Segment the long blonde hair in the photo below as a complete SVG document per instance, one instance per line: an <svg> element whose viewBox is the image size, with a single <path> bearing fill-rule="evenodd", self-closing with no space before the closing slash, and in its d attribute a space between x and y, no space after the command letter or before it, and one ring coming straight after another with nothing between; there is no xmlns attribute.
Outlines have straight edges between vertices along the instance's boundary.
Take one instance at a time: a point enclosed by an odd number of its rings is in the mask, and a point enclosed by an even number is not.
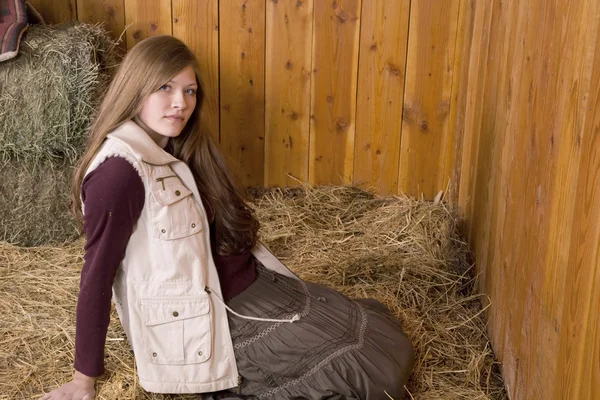
<svg viewBox="0 0 600 400"><path fill-rule="evenodd" d="M71 194L71 211L81 226L83 219L80 196L82 183L86 172L108 134L124 122L133 118L139 113L147 97L169 81L187 66L192 66L195 72L199 87L195 109L182 132L178 137L170 139L167 148L175 157L187 163L193 174L201 196L209 206L214 218L217 247L220 254L238 254L250 250L255 244L257 239L258 223L252 212L228 171L226 164L216 145L210 132L201 122L200 113L203 98L202 83L197 61L194 55L184 43L166 34L145 39L132 48L125 56L106 93L90 128L87 146L75 169Z"/></svg>

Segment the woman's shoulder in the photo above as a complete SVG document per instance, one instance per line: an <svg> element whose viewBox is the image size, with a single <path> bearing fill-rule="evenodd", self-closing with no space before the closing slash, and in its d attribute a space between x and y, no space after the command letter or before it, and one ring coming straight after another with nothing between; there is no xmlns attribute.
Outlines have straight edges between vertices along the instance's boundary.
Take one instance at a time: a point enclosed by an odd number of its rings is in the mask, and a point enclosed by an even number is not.
<svg viewBox="0 0 600 400"><path fill-rule="evenodd" d="M97 167L86 175L82 183L82 197L85 202L86 195L94 194L94 197L101 194L103 199L109 197L117 200L122 200L125 198L144 196L145 191L143 182L137 170L127 159L117 156L111 156L102 161Z"/></svg>

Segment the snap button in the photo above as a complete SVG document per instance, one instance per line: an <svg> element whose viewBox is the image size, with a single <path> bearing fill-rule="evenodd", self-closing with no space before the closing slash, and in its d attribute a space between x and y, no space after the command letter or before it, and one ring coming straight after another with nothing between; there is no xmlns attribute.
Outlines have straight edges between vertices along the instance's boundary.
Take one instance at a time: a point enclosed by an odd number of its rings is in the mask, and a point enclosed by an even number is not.
<svg viewBox="0 0 600 400"><path fill-rule="evenodd" d="M178 317L179 315L180 314L176 311L175 311L171 314L175 317Z"/></svg>
<svg viewBox="0 0 600 400"><path fill-rule="evenodd" d="M166 230L165 229L161 229L161 233L164 233L162 234L166 233Z"/></svg>
<svg viewBox="0 0 600 400"><path fill-rule="evenodd" d="M195 222L194 224L193 222L191 225L192 228L195 228L196 226Z"/></svg>
<svg viewBox="0 0 600 400"><path fill-rule="evenodd" d="M176 190L175 193L176 196L180 196L181 192L178 190Z"/></svg>
<svg viewBox="0 0 600 400"><path fill-rule="evenodd" d="M198 354L200 356L204 355L203 354L202 351L199 351Z"/></svg>
<svg viewBox="0 0 600 400"><path fill-rule="evenodd" d="M155 352L153 352L152 355L153 357L157 357L157 353Z"/></svg>

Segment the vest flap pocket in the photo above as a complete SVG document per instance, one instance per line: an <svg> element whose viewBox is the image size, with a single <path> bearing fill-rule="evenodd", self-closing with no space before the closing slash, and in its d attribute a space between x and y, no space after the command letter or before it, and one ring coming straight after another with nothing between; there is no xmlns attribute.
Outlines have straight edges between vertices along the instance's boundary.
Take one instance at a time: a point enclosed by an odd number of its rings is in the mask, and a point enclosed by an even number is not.
<svg viewBox="0 0 600 400"><path fill-rule="evenodd" d="M142 299L141 303L145 326L154 326L192 318L207 314L210 309L210 303L207 295L202 297L189 297L167 298L154 298Z"/></svg>
<svg viewBox="0 0 600 400"><path fill-rule="evenodd" d="M152 194L159 205L166 206L175 203L192 194L192 192L181 183L177 177L165 177L163 181L155 182L152 186Z"/></svg>
<svg viewBox="0 0 600 400"><path fill-rule="evenodd" d="M141 300L143 343L142 351L147 361L155 364L170 365L182 365L202 363L209 359L212 353L212 327L210 308L210 300L208 295L165 297L146 298Z"/></svg>

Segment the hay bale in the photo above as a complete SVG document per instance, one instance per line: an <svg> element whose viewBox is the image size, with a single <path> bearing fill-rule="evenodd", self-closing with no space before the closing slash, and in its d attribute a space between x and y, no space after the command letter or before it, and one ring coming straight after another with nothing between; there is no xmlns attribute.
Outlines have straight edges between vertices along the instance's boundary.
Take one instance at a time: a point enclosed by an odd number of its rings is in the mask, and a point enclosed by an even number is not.
<svg viewBox="0 0 600 400"><path fill-rule="evenodd" d="M385 303L401 320L417 351L417 362L408 386L411 399L507 399L486 334L478 296L474 291L469 249L457 232L457 217L442 204L435 205L404 198L380 199L360 190L346 187L324 187L266 191L255 201L255 209L262 224L261 237L287 265L304 279L320 282L355 297L374 297ZM0 392L9 399L34 397L68 379L72 374L75 304L83 252L83 240L67 246L24 249L0 243L0 290L5 294L0 304ZM106 349L107 373L101 380L98 397L106 399L190 399L196 396L165 396L145 393L137 383L132 355L122 330L113 311Z"/></svg>
<svg viewBox="0 0 600 400"><path fill-rule="evenodd" d="M24 35L21 43L19 55L15 58L0 64L0 161L17 160L32 165L42 160L74 163L85 144L86 130L91 120L93 112L109 79L118 58L114 44L104 29L100 25L76 24L31 26Z"/></svg>
<svg viewBox="0 0 600 400"><path fill-rule="evenodd" d="M58 244L73 240L78 237L77 227L68 210L73 167L66 163L53 165L47 160L28 167L18 161L11 161L0 165L0 221L0 240L23 246L36 246L44 244Z"/></svg>

